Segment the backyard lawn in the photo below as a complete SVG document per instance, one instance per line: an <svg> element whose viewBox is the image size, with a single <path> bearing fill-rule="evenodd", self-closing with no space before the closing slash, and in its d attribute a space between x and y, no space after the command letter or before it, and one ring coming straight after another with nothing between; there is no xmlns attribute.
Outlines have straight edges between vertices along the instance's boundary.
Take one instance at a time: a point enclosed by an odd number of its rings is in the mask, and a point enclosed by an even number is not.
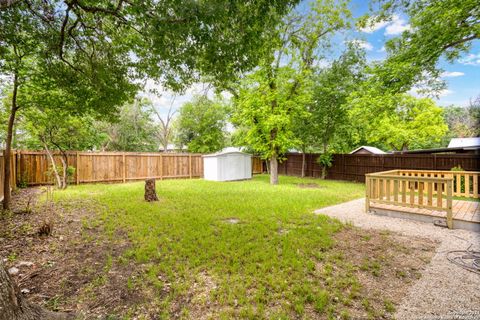
<svg viewBox="0 0 480 320"><path fill-rule="evenodd" d="M410 282L419 277L419 270L429 261L434 245L424 241L400 238L389 234L359 230L326 217L312 214L314 209L362 197L364 193L364 184L280 176L280 186L271 186L266 175L259 175L250 181L230 182L212 182L201 180L172 180L156 181L160 202L148 203L143 200L143 183L81 185L54 192L54 204L48 204L43 194L33 212L16 221L12 219L9 223L22 225L15 230L25 230L24 237L28 238L37 223L48 216L55 220L53 237L36 238L27 245L17 235L7 234L7 226L0 235L23 244L9 249L10 265L20 260L38 261L39 274L23 284L32 287L32 299L53 309L87 312L84 316L109 315L111 319L216 318L267 318L271 319L328 318L363 316L371 318L390 317Z"/></svg>

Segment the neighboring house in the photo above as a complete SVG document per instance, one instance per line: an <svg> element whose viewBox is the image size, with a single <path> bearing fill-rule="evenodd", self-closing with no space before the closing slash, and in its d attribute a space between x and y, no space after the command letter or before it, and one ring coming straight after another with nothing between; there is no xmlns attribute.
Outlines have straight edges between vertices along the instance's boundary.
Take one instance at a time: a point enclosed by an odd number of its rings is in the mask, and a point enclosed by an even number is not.
<svg viewBox="0 0 480 320"><path fill-rule="evenodd" d="M480 137L471 137L469 138L452 138L449 143L448 148L469 148L474 147L479 148L480 146Z"/></svg>
<svg viewBox="0 0 480 320"><path fill-rule="evenodd" d="M189 149L185 146L184 145L181 149L177 147L173 144L168 144L167 146L167 150L164 150L163 146L159 146L159 152L166 152L170 153L179 152L185 152Z"/></svg>
<svg viewBox="0 0 480 320"><path fill-rule="evenodd" d="M385 154L387 153L378 148L370 146L362 146L350 152L350 154Z"/></svg>
<svg viewBox="0 0 480 320"><path fill-rule="evenodd" d="M453 154L480 154L480 137L474 137L470 138L452 138L448 146L448 147L429 149L413 150L396 152L394 153L409 154L432 154L436 153Z"/></svg>

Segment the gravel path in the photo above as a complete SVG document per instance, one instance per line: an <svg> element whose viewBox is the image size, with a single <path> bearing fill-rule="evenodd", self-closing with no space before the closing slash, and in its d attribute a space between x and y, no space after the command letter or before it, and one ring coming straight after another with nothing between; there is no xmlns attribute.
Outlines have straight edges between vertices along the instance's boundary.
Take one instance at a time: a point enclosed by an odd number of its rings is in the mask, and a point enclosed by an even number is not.
<svg viewBox="0 0 480 320"><path fill-rule="evenodd" d="M453 230L437 227L432 224L410 220L375 215L364 211L365 205L364 199L358 199L338 205L324 208L315 211L316 214L324 214L366 229L376 229L393 231L404 235L425 237L439 241L440 243L432 260L423 273L421 278L410 288L408 293L398 308L395 317L397 319L480 319L480 275L468 271L449 262L446 256L449 250L465 250L473 243L472 249L480 250L480 233L457 229Z"/></svg>

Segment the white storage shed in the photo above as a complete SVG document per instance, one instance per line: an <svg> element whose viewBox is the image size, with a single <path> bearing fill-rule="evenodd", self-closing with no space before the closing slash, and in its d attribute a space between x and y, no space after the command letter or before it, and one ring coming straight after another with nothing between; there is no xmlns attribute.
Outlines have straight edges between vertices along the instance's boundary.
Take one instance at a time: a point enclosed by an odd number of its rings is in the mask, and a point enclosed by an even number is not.
<svg viewBox="0 0 480 320"><path fill-rule="evenodd" d="M204 179L214 181L229 181L251 179L252 175L252 155L238 151L225 151L217 153L203 156L204 172Z"/></svg>

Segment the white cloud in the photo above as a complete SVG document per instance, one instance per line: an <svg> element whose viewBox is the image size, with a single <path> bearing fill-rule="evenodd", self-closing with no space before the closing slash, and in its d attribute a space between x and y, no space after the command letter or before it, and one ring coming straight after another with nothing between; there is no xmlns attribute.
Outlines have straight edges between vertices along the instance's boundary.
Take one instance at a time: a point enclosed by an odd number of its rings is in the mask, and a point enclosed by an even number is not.
<svg viewBox="0 0 480 320"><path fill-rule="evenodd" d="M349 41L353 44L357 45L361 48L365 49L365 50L369 51L373 50L373 45L368 42L363 40L356 39L351 41Z"/></svg>
<svg viewBox="0 0 480 320"><path fill-rule="evenodd" d="M389 24L391 22L389 21L381 21L371 24L376 17L373 17L367 21L367 26L363 28L360 28L359 30L366 33L372 33L383 28Z"/></svg>
<svg viewBox="0 0 480 320"><path fill-rule="evenodd" d="M445 78L452 77L458 77L466 75L462 72L458 72L456 71L450 72L446 71L441 74L441 77Z"/></svg>
<svg viewBox="0 0 480 320"><path fill-rule="evenodd" d="M377 52L386 52L386 50L385 46L382 46L381 49L377 50Z"/></svg>
<svg viewBox="0 0 480 320"><path fill-rule="evenodd" d="M476 54L469 54L465 57L459 60L460 63L467 65L480 66L480 53Z"/></svg>
<svg viewBox="0 0 480 320"><path fill-rule="evenodd" d="M450 95L454 93L454 91L446 89L443 89L445 90L441 90L438 94L438 97L444 97Z"/></svg>
<svg viewBox="0 0 480 320"><path fill-rule="evenodd" d="M376 17L372 17L367 23L367 26L358 30L367 33L372 33L381 29L385 28L384 35L398 35L407 30L410 30L410 24L408 24L406 20L402 18L398 15L392 15L391 20L380 21L369 25L369 22L373 22Z"/></svg>
<svg viewBox="0 0 480 320"><path fill-rule="evenodd" d="M386 27L386 29L384 34L387 35L398 35L407 30L410 30L411 26L407 23L408 22L397 15L393 15L392 20Z"/></svg>

